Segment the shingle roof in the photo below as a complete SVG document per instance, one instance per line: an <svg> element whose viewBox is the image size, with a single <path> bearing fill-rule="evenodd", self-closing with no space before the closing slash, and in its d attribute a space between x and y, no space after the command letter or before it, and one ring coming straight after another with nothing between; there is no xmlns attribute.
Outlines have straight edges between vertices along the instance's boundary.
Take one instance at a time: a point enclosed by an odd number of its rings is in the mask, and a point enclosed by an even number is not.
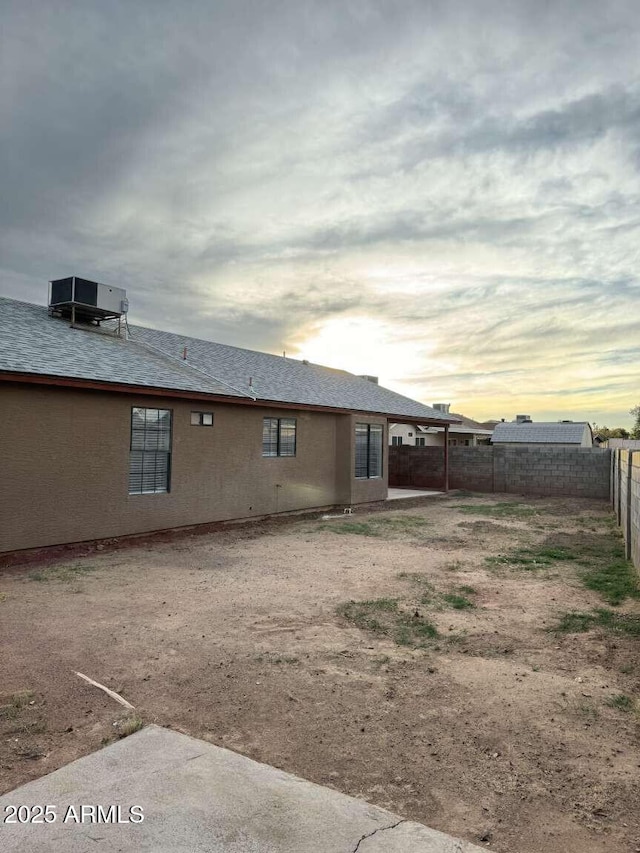
<svg viewBox="0 0 640 853"><path fill-rule="evenodd" d="M533 443L556 444L581 444L586 424L585 422L562 423L550 422L525 422L521 423L511 422L501 422L496 425L492 439L492 443Z"/></svg>
<svg viewBox="0 0 640 853"><path fill-rule="evenodd" d="M404 416L415 419L449 422L455 418L350 373L296 360L197 339L132 325L129 340L70 327L68 321L50 317L46 307L0 297L0 371L81 379L170 390L190 391L230 397L254 397L261 401L282 402ZM181 357L186 346L187 361Z"/></svg>
<svg viewBox="0 0 640 853"><path fill-rule="evenodd" d="M458 413L453 413L449 412L449 417L457 419L461 423L450 425L450 433L463 434L474 434L484 436L492 436L493 429L488 429L477 422ZM433 426L427 427L416 426L419 432L433 432L437 433L442 427Z"/></svg>
<svg viewBox="0 0 640 853"><path fill-rule="evenodd" d="M480 435L492 435L492 430L487 428L478 422L461 414L449 412L449 417L460 421L460 424L453 425L450 429L450 433L472 433Z"/></svg>
<svg viewBox="0 0 640 853"><path fill-rule="evenodd" d="M458 430L464 428L468 431L472 432L473 431L491 432L492 430L483 424L458 413L450 413L450 416L460 421L462 425L457 427Z"/></svg>

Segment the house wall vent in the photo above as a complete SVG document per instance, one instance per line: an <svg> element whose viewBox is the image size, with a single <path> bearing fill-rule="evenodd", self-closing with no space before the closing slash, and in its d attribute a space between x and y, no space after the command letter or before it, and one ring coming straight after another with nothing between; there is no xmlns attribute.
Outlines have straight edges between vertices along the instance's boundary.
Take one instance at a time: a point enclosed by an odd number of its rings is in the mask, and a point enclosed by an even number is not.
<svg viewBox="0 0 640 853"><path fill-rule="evenodd" d="M91 323L99 323L103 320L119 318L128 311L128 302L125 289L103 284L74 276L50 281L49 307L50 313L67 318L71 318L72 322Z"/></svg>

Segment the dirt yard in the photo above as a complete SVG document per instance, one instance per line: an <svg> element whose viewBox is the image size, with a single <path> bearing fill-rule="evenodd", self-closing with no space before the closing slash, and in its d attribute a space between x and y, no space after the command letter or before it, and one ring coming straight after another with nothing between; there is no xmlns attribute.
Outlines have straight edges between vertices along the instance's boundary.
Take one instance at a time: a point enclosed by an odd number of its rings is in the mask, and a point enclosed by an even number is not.
<svg viewBox="0 0 640 853"><path fill-rule="evenodd" d="M111 550L106 548L47 566L12 568L0 576L0 626L2 642L0 714L2 791L8 790L91 751L147 721L170 726L504 853L614 853L640 850L640 601L607 506L597 501L453 495L332 519L299 518ZM119 692L136 707L135 716L73 673L79 671Z"/></svg>

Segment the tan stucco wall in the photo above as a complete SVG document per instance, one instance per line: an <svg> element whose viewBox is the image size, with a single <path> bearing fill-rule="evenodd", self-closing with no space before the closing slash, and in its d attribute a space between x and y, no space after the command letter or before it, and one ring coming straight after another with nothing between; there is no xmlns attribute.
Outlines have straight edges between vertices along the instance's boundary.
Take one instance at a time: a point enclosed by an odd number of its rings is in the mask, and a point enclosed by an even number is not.
<svg viewBox="0 0 640 853"><path fill-rule="evenodd" d="M0 551L119 536L174 527L331 505L383 499L387 489L387 457L382 480L356 481L354 475L354 423L363 417L196 402L6 383L0 391ZM131 406L170 408L173 412L171 491L167 494L128 495L128 477ZM297 453L295 458L262 458L262 419L266 416L297 418ZM214 411L214 427L190 426L190 411ZM385 423L381 417L370 422Z"/></svg>

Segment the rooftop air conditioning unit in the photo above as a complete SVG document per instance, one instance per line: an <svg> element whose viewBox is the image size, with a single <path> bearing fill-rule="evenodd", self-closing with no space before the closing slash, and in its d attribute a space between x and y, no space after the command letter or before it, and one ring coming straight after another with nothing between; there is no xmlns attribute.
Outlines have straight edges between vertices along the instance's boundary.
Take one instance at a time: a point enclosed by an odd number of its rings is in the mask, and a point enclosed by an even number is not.
<svg viewBox="0 0 640 853"><path fill-rule="evenodd" d="M50 292L49 307L51 312L82 322L91 322L120 317L128 312L128 302L125 289L110 286L74 276L57 280L50 281Z"/></svg>

